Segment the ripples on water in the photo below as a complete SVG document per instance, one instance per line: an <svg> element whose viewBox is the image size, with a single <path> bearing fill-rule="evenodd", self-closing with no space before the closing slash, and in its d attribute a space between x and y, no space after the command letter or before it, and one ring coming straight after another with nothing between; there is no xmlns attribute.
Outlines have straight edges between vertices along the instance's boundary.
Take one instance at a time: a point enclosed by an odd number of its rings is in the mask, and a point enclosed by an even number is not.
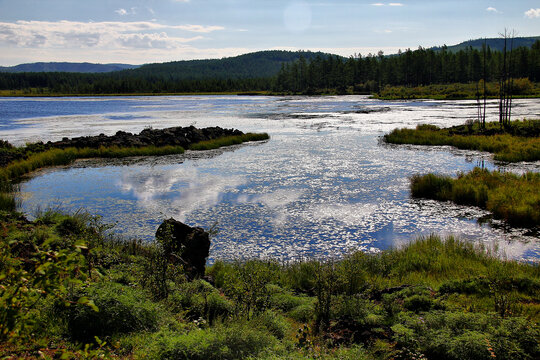
<svg viewBox="0 0 540 360"><path fill-rule="evenodd" d="M540 257L538 237L520 229L504 230L504 224L494 222L498 226L480 225L477 220L489 214L479 209L432 201L409 199L409 177L416 173L435 172L454 175L459 171L468 171L483 161L488 168L496 167L486 154L440 147L391 146L380 143L380 136L397 127L414 127L422 122L446 126L461 124L476 114L474 101L447 101L383 102L359 96L335 97L253 97L199 96L194 97L76 99L86 104L81 112L67 100L72 113L60 112L55 100L41 100L39 117L22 116L1 119L0 136L14 142L101 133L111 134L119 130L138 132L148 125L157 128L188 125L234 127L244 131L265 131L271 134L271 141L206 152L188 152L184 155L111 161L87 160L68 168L46 170L21 185L24 210L30 213L38 207L50 206L73 210L85 207L90 213L102 215L106 222L116 223L115 231L126 236L135 236L151 240L159 223L165 218L172 217L207 229L215 225L220 230L212 240L211 258L270 257L285 260L304 257L335 256L351 250L376 251L405 243L418 236L432 233L451 234L501 248L508 257L535 260ZM512 112L517 117L540 117L540 104L531 100L518 100ZM504 168L512 171L539 170L540 164L515 164ZM496 103L490 103L489 118L496 119ZM6 108L18 106L14 99Z"/></svg>

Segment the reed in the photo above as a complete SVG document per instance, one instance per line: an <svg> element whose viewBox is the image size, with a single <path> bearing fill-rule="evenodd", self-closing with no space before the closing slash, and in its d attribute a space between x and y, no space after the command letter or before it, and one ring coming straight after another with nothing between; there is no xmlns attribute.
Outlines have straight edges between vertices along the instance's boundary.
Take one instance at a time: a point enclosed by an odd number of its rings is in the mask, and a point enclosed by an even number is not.
<svg viewBox="0 0 540 360"><path fill-rule="evenodd" d="M119 147L81 148L52 149L37 153L32 154L25 159L15 161L0 169L0 183L5 184L14 179L20 178L22 176L38 169L51 166L57 166L68 165L77 159L90 158L119 158L137 156L158 156L176 154L182 154L185 150L179 146L168 146L160 147L150 146L148 147L142 147L138 148L134 147L125 148Z"/></svg>
<svg viewBox="0 0 540 360"><path fill-rule="evenodd" d="M513 225L522 226L536 226L540 225L540 174L531 172L521 175L517 175L510 173L476 168L468 173L460 173L456 179L445 176L430 174L413 176L411 180L411 195L415 197L428 198L443 201L450 201L460 204L477 206L491 211L496 218L504 219Z"/></svg>
<svg viewBox="0 0 540 360"><path fill-rule="evenodd" d="M540 120L525 120L513 122L507 129L501 129L498 123L488 123L485 130L480 130L478 124L474 124L444 129L431 125L420 125L415 129L395 129L390 133L383 136L386 143L437 146L450 145L459 149L483 151L494 153L494 160L508 162L533 161L540 160L540 138L538 134L540 126Z"/></svg>
<svg viewBox="0 0 540 360"><path fill-rule="evenodd" d="M245 142L254 141L261 141L270 139L268 133L246 133L246 134L235 136L231 136L223 137L206 141L202 141L191 145L189 148L191 150L210 150L215 149L226 146L237 145Z"/></svg>

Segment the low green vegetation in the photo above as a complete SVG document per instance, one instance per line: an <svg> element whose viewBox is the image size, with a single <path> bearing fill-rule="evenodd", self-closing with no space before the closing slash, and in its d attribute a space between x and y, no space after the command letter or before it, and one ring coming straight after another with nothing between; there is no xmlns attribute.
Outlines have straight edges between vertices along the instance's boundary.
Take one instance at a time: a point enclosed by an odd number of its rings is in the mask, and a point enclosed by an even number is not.
<svg viewBox="0 0 540 360"><path fill-rule="evenodd" d="M496 218L504 219L510 224L520 226L540 226L540 173L526 173L522 175L516 175L512 173L475 168L470 173L460 173L457 178L432 174L414 176L411 180L411 195L415 197L428 198L443 201L452 201L458 204L477 206L491 211Z"/></svg>
<svg viewBox="0 0 540 360"><path fill-rule="evenodd" d="M432 145L449 145L461 149L485 151L493 153L495 160L509 162L532 161L540 160L540 120L516 120L503 127L497 122L486 123L485 129L482 129L479 123L473 122L464 125L447 128L439 128L433 125L419 125L414 129L396 129L384 136L384 142L395 144Z"/></svg>
<svg viewBox="0 0 540 360"><path fill-rule="evenodd" d="M232 136L224 137L212 140L203 141L193 144L188 148L191 150L208 150L215 149L226 146L237 145L245 142L254 141L261 141L269 139L269 135L265 133L247 133L242 135L236 136Z"/></svg>
<svg viewBox="0 0 540 360"><path fill-rule="evenodd" d="M45 167L69 165L78 159L97 158L119 158L139 156L159 156L177 154L181 154L185 152L184 148L180 146L172 146L120 147L81 148L51 149L45 149L42 144L31 144L24 147L15 147L4 141L0 140L0 159L4 166L0 167L0 210L13 211L16 207L16 200L11 192L13 183L21 177L34 171ZM208 141L199 142L191 145L189 150L207 150L252 141L269 140L269 135L265 133L248 133L238 136L228 136Z"/></svg>
<svg viewBox="0 0 540 360"><path fill-rule="evenodd" d="M387 85L374 95L375 98L386 100L426 99L448 100L463 99L475 100L479 97L483 97L483 80L478 82L422 85L413 87L401 86L393 86ZM513 79L511 90L514 98L540 97L540 83L531 82L528 78ZM490 82L486 84L486 94L487 98L498 98L500 93L498 82Z"/></svg>
<svg viewBox="0 0 540 360"><path fill-rule="evenodd" d="M227 262L219 261L206 270L206 278L188 281L181 266L170 263L163 255L163 244L116 239L107 233L108 228L96 218L83 213L69 215L44 211L32 223L15 212L0 210L0 357L31 358L98 358L213 359L466 359L532 359L540 357L540 272L537 265L500 260L493 251L451 237L443 240L435 235L419 239L400 249L392 249L374 254L354 252L337 261L306 260L285 264L267 260Z"/></svg>

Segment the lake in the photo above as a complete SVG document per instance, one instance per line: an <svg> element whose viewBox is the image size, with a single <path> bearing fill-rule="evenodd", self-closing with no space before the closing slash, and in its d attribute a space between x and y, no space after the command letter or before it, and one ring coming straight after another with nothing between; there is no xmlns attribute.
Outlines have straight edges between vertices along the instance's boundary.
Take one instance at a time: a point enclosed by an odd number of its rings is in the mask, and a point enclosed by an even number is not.
<svg viewBox="0 0 540 360"><path fill-rule="evenodd" d="M502 222L489 219L489 213L481 209L410 198L409 179L413 174L432 172L453 175L480 165L517 172L540 170L540 162L505 165L493 163L489 154L442 147L392 146L381 143L379 137L397 127L414 127L419 124L458 125L476 116L476 103L472 101L378 101L365 96L313 97L186 96L163 97L11 98L0 98L0 137L17 145L40 140L44 141L84 135L113 134L119 130L137 133L147 127L159 128L194 125L198 127L215 126L240 129L245 132L269 132L271 140L205 152L187 152L182 155L114 160L85 160L76 162L73 166L41 170L20 184L21 209L31 217L39 210L50 208L74 212L82 209L102 217L104 222L115 224L113 231L127 238L136 237L151 241L161 220L170 217L217 232L212 238L210 260L261 257L283 261L309 257L334 257L352 250L375 251L404 244L421 235L452 234L499 250L505 257L535 261L540 260L540 244L538 232L508 227ZM540 101L532 100L514 100L513 118L540 118ZM497 103L490 101L487 120L497 120Z"/></svg>

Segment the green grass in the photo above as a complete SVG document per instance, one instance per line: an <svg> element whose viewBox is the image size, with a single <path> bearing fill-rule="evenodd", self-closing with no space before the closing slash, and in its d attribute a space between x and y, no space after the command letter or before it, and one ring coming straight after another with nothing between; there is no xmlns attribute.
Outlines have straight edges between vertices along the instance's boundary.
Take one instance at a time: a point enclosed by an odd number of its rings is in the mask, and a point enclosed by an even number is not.
<svg viewBox="0 0 540 360"><path fill-rule="evenodd" d="M269 135L265 133L247 133L242 135L236 136L229 136L211 140L203 141L193 144L188 148L191 150L209 150L216 149L221 147L241 144L245 142L254 141L261 141L269 139Z"/></svg>
<svg viewBox="0 0 540 360"><path fill-rule="evenodd" d="M478 245L451 237L444 239L434 235L418 239L405 246L372 254L355 252L337 261L306 260L291 263L257 260L229 262L218 261L206 271L215 281L214 285L204 280L186 281L181 269L169 263L159 280L169 289L166 298L154 296L155 287L147 281L149 275L161 271L155 267L156 244L116 239L105 234L107 228L87 214L66 215L48 211L30 222L13 213L0 212L0 320L0 357L33 357L38 349L51 357L95 358L214 359L384 359L395 358L480 359L490 355L490 347L499 358L536 359L540 354L538 343L540 312L540 273L538 265L502 260L493 252ZM325 315L329 322L323 327Z"/></svg>
<svg viewBox="0 0 540 360"><path fill-rule="evenodd" d="M406 144L436 146L449 145L461 149L484 151L494 153L494 160L509 162L532 161L540 160L540 139L538 135L540 128L540 120L513 121L506 129L501 129L499 123L486 123L486 130L482 131L477 124L442 129L432 125L420 125L415 129L395 129L391 133L384 135L384 142L395 144Z"/></svg>
<svg viewBox="0 0 540 360"><path fill-rule="evenodd" d="M456 179L446 176L431 174L414 176L411 180L411 193L413 197L428 198L443 201L452 201L458 204L477 206L491 211L496 218L504 219L513 225L522 226L540 226L540 174L531 172L521 175L517 175L510 173L475 168L470 173L461 173Z"/></svg>
<svg viewBox="0 0 540 360"><path fill-rule="evenodd" d="M185 150L179 146L168 146L160 147L150 146L148 147L142 147L138 148L134 147L127 148L117 147L84 148L80 149L76 148L57 149L53 149L31 154L25 159L12 162L0 169L0 179L7 180L15 179L38 169L51 166L55 166L68 165L77 159L90 158L118 158L136 156L155 156L175 154L182 154Z"/></svg>
<svg viewBox="0 0 540 360"><path fill-rule="evenodd" d="M53 166L69 165L78 159L93 158L120 158L138 156L159 156L177 154L182 154L186 150L179 146L168 146L158 147L154 146L142 147L115 147L85 148L80 148L52 149L39 152L30 153L25 159L16 160L0 168L0 190L7 190L11 181L38 169ZM224 137L208 141L199 142L190 146L190 150L208 150L250 141L258 141L270 139L267 133L258 134L249 133L245 135ZM7 199L2 199L1 203L7 203Z"/></svg>
<svg viewBox="0 0 540 360"><path fill-rule="evenodd" d="M483 98L483 83L480 81L477 88L477 83L468 83L438 84L412 87L400 86L386 86L373 96L378 99L391 100L422 99L450 100L463 99L476 100L478 90ZM517 98L540 97L540 83L535 83L530 81L526 78L514 79L513 86L513 97ZM488 82L486 85L486 93L488 98L498 98L499 94L499 84L496 82Z"/></svg>

